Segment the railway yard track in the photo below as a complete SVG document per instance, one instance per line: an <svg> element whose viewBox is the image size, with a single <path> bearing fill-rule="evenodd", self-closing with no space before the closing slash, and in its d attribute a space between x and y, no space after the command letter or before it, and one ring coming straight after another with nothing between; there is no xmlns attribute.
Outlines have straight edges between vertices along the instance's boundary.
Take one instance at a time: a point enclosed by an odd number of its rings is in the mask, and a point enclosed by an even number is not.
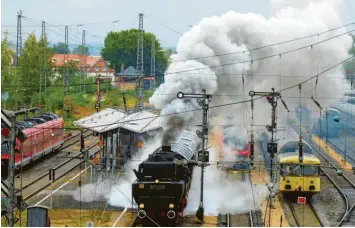
<svg viewBox="0 0 355 228"><path fill-rule="evenodd" d="M290 210L294 221L296 226L299 227L322 227L324 226L321 220L318 216L316 211L311 202L307 204L300 204L292 202L288 199L285 199Z"/></svg>
<svg viewBox="0 0 355 228"><path fill-rule="evenodd" d="M221 215L223 214L218 215L218 225L222 227L263 227L264 225L262 219L261 212L258 210L253 210L246 213L236 214L230 214L230 213ZM247 182L251 183L252 181L251 177L249 173L242 173L241 175L241 179L243 182Z"/></svg>
<svg viewBox="0 0 355 228"><path fill-rule="evenodd" d="M80 141L81 133L80 133L66 139L63 146L58 151L51 155L44 158L32 165L23 169L23 173L17 174L15 182L15 192L21 192L24 200L28 200L35 195L51 185L53 183L61 179L84 163L85 161L80 154L80 147L76 145ZM86 148L90 153L97 153L100 149L95 138L91 138L86 141L86 144L91 143L91 145ZM90 131L84 131L84 138L89 138L92 132ZM52 171L53 182L49 180L49 176Z"/></svg>
<svg viewBox="0 0 355 228"><path fill-rule="evenodd" d="M258 211L249 211L251 212L240 214L231 215L233 214L218 215L218 223L220 227L263 227L262 221L260 219L260 212Z"/></svg>
<svg viewBox="0 0 355 228"><path fill-rule="evenodd" d="M355 184L348 176L343 173L339 175L336 173L337 167L331 160L327 155L317 149L312 143L311 145L316 152L320 155L319 158L324 166L329 166L331 167L321 168L321 172L323 173L336 189L339 193L344 203L344 208L338 221L340 221L335 225L339 227L344 226L355 226L355 215L354 211L355 207ZM330 145L335 146L332 142Z"/></svg>

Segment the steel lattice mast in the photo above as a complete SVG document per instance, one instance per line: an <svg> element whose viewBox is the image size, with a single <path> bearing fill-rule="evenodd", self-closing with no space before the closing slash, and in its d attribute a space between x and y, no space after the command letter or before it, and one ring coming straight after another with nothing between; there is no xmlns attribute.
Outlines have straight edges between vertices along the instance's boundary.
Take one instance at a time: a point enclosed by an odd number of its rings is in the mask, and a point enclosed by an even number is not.
<svg viewBox="0 0 355 228"><path fill-rule="evenodd" d="M144 106L144 79L143 58L143 40L144 36L143 23L143 15L141 12L139 15L138 41L137 48L137 64L136 75L137 73L136 90L137 96L136 107L137 111L143 110Z"/></svg>

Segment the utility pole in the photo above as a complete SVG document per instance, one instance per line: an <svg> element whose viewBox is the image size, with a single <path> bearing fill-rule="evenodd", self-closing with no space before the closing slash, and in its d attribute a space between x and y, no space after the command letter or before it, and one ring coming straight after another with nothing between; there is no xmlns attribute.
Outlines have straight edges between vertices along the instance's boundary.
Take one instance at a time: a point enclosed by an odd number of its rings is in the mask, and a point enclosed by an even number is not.
<svg viewBox="0 0 355 228"><path fill-rule="evenodd" d="M45 105L46 107L46 102L47 98L46 97L46 74L44 72L45 63L46 55L45 51L46 47L46 43L45 26L45 21L42 21L42 32L41 37L42 41L41 54L41 63L40 80L40 102L41 104L42 86L42 78L44 75L44 80L45 100Z"/></svg>
<svg viewBox="0 0 355 228"><path fill-rule="evenodd" d="M21 9L19 13L18 11L17 20L17 38L16 55L17 57L16 62L17 67L18 65L18 58L21 54L22 48L22 27L21 23L23 15L22 17L22 13Z"/></svg>
<svg viewBox="0 0 355 228"><path fill-rule="evenodd" d="M8 223L9 227L13 227L14 225L14 212L13 214L14 208L14 200L15 196L14 192L15 176L15 172L14 151L15 147L16 139L15 141L16 131L16 117L14 114L10 116L11 120L10 144L9 165L9 185L8 183L9 190L8 207L7 211L8 215Z"/></svg>
<svg viewBox="0 0 355 228"><path fill-rule="evenodd" d="M153 77L153 80L151 84L150 85L150 89L156 90L155 89L156 85L155 72L155 37L156 36L152 35L152 39L151 52L151 77Z"/></svg>
<svg viewBox="0 0 355 228"><path fill-rule="evenodd" d="M204 167L206 162L209 162L209 153L210 152L206 151L208 139L208 117L209 103L212 99L212 95L210 94L206 94L206 90L204 88L202 94L185 94L181 92L178 93L177 96L179 99L188 98L197 98L197 100L199 104L202 108L203 114L202 122L203 120L202 127L202 132L200 131L196 131L197 135L202 139L202 149L197 156L199 161L201 162L201 178L200 183L201 187L200 196L200 204L198 209L196 213L196 217L202 221L204 221L204 214L203 195L204 185L203 187L204 179Z"/></svg>
<svg viewBox="0 0 355 228"><path fill-rule="evenodd" d="M97 88L97 94L96 99L97 101L95 107L97 112L99 112L100 108L100 78L96 78Z"/></svg>
<svg viewBox="0 0 355 228"><path fill-rule="evenodd" d="M144 36L143 25L143 13L140 13L139 16L138 40L137 49L137 74L138 78L136 82L136 92L137 90L136 107L137 111L143 110L144 108L144 79L143 50L143 44L144 46L143 40Z"/></svg>
<svg viewBox="0 0 355 228"><path fill-rule="evenodd" d="M83 50L85 50L86 41L85 40L85 35L86 31L84 30L83 30L82 35L82 42ZM81 80L84 84L84 88L85 86L85 64L82 69L82 80ZM80 93L82 90L82 85L80 85Z"/></svg>
<svg viewBox="0 0 355 228"><path fill-rule="evenodd" d="M65 51L64 58L63 81L63 98L64 96L63 103L63 108L65 113L68 114L67 94L68 92L69 84L68 59L68 26L65 26Z"/></svg>

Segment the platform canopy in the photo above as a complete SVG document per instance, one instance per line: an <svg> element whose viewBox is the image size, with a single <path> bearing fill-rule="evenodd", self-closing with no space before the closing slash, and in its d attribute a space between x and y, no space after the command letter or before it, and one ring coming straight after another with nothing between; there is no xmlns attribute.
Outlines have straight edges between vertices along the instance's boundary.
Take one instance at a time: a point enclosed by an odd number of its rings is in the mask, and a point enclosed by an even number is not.
<svg viewBox="0 0 355 228"><path fill-rule="evenodd" d="M106 109L94 114L76 121L73 123L75 126L79 126L83 128L89 129L96 132L101 133L109 131L113 129L121 128L137 133L142 133L161 128L161 120L158 115L151 112L145 110L139 112L126 114L123 110L118 110L110 108Z"/></svg>

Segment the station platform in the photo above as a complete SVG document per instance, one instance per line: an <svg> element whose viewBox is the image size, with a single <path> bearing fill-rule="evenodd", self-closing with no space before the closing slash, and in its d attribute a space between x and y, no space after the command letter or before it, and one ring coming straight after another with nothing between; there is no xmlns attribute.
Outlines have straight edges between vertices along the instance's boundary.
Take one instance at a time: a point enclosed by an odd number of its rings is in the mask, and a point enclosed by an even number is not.
<svg viewBox="0 0 355 228"><path fill-rule="evenodd" d="M344 161L343 157L337 153L334 149L323 140L321 139L317 136L313 134L312 136L312 140L314 144L324 152L325 152L343 169L348 170L352 170L352 165L349 163Z"/></svg>
<svg viewBox="0 0 355 228"><path fill-rule="evenodd" d="M290 227L288 222L280 199L281 195L276 195L273 202L273 206L271 210L271 217L270 212L268 205L268 198L265 198L260 205L260 209L262 213L263 222L265 222L264 226L277 227ZM255 149L255 153L254 164L255 169L250 172L250 177L253 185L257 184L264 185L270 182L270 176L268 172L265 168L263 157L261 153L260 143L256 143Z"/></svg>

